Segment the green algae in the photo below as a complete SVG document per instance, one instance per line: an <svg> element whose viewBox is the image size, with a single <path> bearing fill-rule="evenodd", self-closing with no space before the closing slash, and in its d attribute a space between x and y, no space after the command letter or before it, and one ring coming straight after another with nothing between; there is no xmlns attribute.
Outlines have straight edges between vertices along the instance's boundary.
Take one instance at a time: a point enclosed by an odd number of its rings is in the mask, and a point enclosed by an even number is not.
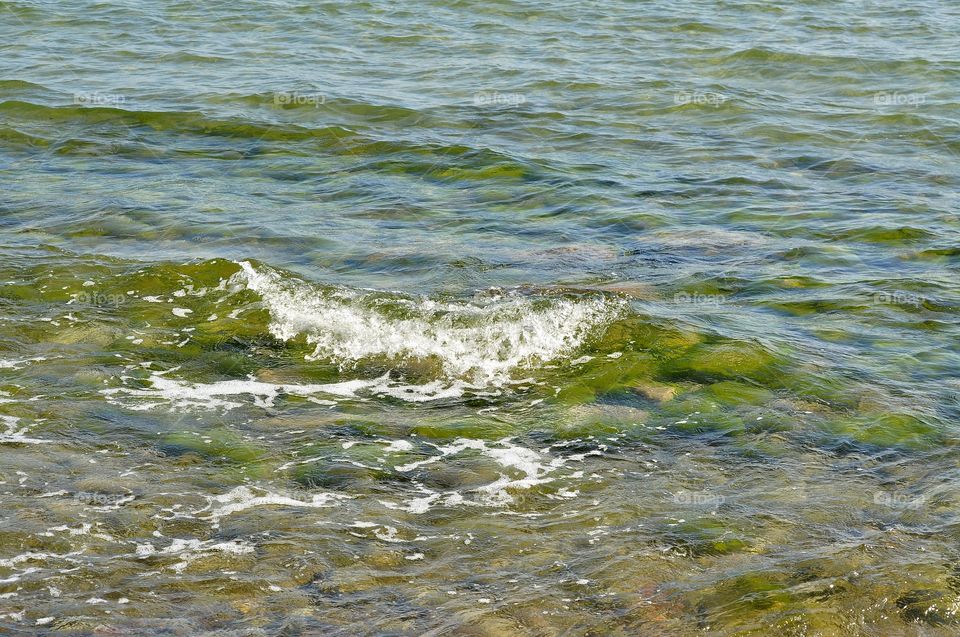
<svg viewBox="0 0 960 637"><path fill-rule="evenodd" d="M848 439L861 444L873 447L887 448L894 447L913 449L931 448L939 443L941 433L935 425L922 418L913 415L889 413L885 414L846 416L829 420L824 425L824 430L834 437Z"/></svg>
<svg viewBox="0 0 960 637"><path fill-rule="evenodd" d="M748 379L764 381L782 362L778 357L761 346L753 343L704 343L695 346L681 356L668 361L663 368L664 373L674 377L689 378L702 381Z"/></svg>
<svg viewBox="0 0 960 637"><path fill-rule="evenodd" d="M765 388L734 381L723 381L706 386L705 391L719 402L729 405L747 404L758 405L770 402L774 397L774 393Z"/></svg>
<svg viewBox="0 0 960 637"><path fill-rule="evenodd" d="M662 403L668 402L674 399L678 393L682 392L684 388L682 385L667 383L644 379L633 384L632 389L643 396L650 400Z"/></svg>
<svg viewBox="0 0 960 637"><path fill-rule="evenodd" d="M412 424L410 431L420 437L438 440L447 440L457 438L486 439L499 439L514 432L513 427L507 422L490 418L474 417L463 417L450 419L430 418L419 420Z"/></svg>
<svg viewBox="0 0 960 637"><path fill-rule="evenodd" d="M550 429L551 434L563 440L569 440L604 434L614 434L635 430L646 422L650 416L649 412L638 408L625 405L594 403L577 406L567 411L564 420L558 423Z"/></svg>
<svg viewBox="0 0 960 637"><path fill-rule="evenodd" d="M176 457L192 454L210 460L234 463L252 471L262 470L261 463L268 458L268 451L260 445L249 442L236 432L228 429L207 429L202 432L177 432L163 435L159 447L160 452L167 456Z"/></svg>
<svg viewBox="0 0 960 637"><path fill-rule="evenodd" d="M291 479L303 486L308 488L335 489L347 492L368 489L371 483L387 479L394 479L393 475L388 469L381 467L360 466L349 461L332 459L299 466L289 472Z"/></svg>
<svg viewBox="0 0 960 637"><path fill-rule="evenodd" d="M699 517L693 520L685 520L671 525L666 532L666 538L693 557L708 556L720 556L749 550L751 546L749 539L741 533L735 530L723 521L714 517Z"/></svg>
<svg viewBox="0 0 960 637"><path fill-rule="evenodd" d="M906 592L896 599L896 605L899 610L899 614L906 622L933 626L956 625L960 622L956 609L957 601L957 596L956 592L933 589L915 589Z"/></svg>
<svg viewBox="0 0 960 637"><path fill-rule="evenodd" d="M721 583L717 588L717 592L704 602L712 607L746 612L769 609L786 605L793 601L793 597L787 589L786 579L782 574L775 572L761 572L743 574Z"/></svg>

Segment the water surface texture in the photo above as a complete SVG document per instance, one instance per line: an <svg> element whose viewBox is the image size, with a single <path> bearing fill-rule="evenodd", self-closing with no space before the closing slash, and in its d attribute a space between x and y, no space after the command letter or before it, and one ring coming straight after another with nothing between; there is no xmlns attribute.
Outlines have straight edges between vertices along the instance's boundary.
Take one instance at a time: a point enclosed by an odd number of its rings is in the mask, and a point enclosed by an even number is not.
<svg viewBox="0 0 960 637"><path fill-rule="evenodd" d="M528 1L174 2L1 0L0 22L0 632L13 634L148 635L784 635L952 635L960 632L960 402L960 42L960 6L950 0L611 2Z"/></svg>

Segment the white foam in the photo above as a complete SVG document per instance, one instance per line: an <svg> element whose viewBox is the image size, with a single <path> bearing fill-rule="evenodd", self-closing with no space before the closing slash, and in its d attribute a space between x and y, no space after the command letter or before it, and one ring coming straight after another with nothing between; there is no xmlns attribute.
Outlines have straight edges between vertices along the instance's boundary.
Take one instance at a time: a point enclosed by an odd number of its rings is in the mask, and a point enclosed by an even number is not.
<svg viewBox="0 0 960 637"><path fill-rule="evenodd" d="M439 493L420 487L427 495L408 499L402 504L385 501L380 502L388 508L416 514L426 513L436 503L452 506L464 504L502 507L514 501L508 490L526 489L553 481L554 477L550 475L564 464L555 460L546 464L540 452L514 444L509 438L490 443L483 440L460 438L447 445L433 445L440 453L423 460L393 467L399 472L406 473L468 450L474 450L492 459L505 469L513 470L513 475L501 473L499 478L491 483L471 490L478 495L478 499L468 500L459 492Z"/></svg>
<svg viewBox="0 0 960 637"><path fill-rule="evenodd" d="M239 486L225 494L210 498L211 505L210 517L216 527L222 518L247 509L262 506L283 506L303 508L328 508L336 505L338 501L351 498L345 495L330 493L322 493L314 494L307 500L302 500L279 494L264 491L263 495L255 495L249 487Z"/></svg>
<svg viewBox="0 0 960 637"><path fill-rule="evenodd" d="M32 362L46 361L47 359L41 355L36 357L23 359L0 359L0 369L9 369L18 370L28 365Z"/></svg>
<svg viewBox="0 0 960 637"><path fill-rule="evenodd" d="M16 417L4 415L0 415L0 419L6 426L6 431L0 434L0 444L8 443L31 444L41 444L54 442L50 440L26 437L29 430L27 427L17 429L17 424L20 419Z"/></svg>
<svg viewBox="0 0 960 637"><path fill-rule="evenodd" d="M440 380L419 385L392 382L388 374L372 379L358 379L326 384L283 384L264 382L251 379L218 381L211 383L197 383L165 377L167 373L179 368L154 372L146 380L151 387L117 387L99 390L111 402L139 411L171 406L180 409L213 409L227 411L241 406L245 403L230 398L248 396L254 404L265 409L273 407L275 399L282 394L301 396L314 403L325 406L335 406L337 401L315 398L316 393L346 399L368 395L397 398L409 402L424 402L462 396L465 390L473 386L458 380L446 386ZM123 380L142 380L123 376ZM123 399L133 397L133 401Z"/></svg>
<svg viewBox="0 0 960 637"><path fill-rule="evenodd" d="M255 405L266 408L274 406L274 401L281 393L302 396L310 396L314 394L323 394L344 397L353 397L358 390L377 386L383 379L367 380L354 380L328 384L278 384L249 380L229 380L210 383L194 383L165 377L163 372L157 372L148 377L151 387L145 388L120 387L100 390L109 400L116 401L119 396L128 396L159 401L129 405L133 409L148 409L167 404L183 408L230 409L243 405L226 397L251 396Z"/></svg>
<svg viewBox="0 0 960 637"><path fill-rule="evenodd" d="M455 455L467 449L471 449L482 450L486 448L486 443L481 440L465 439L461 438L455 440L452 444L443 446L434 446L440 451L440 455L430 457L424 460L414 462L403 465L398 465L393 468L400 472L409 472L419 467L437 462L443 458L448 456Z"/></svg>
<svg viewBox="0 0 960 637"><path fill-rule="evenodd" d="M391 441L382 441L387 442L388 446L384 450L384 452L389 453L404 452L413 450L414 448L413 444L406 440L395 440Z"/></svg>
<svg viewBox="0 0 960 637"><path fill-rule="evenodd" d="M0 559L0 567L13 568L18 564L25 561L44 560L55 556L45 553L38 553L31 551L10 558L4 559Z"/></svg>
<svg viewBox="0 0 960 637"><path fill-rule="evenodd" d="M446 380L459 379L477 386L500 385L510 381L514 369L545 363L582 345L595 329L616 317L622 309L620 302L603 296L575 299L556 297L533 299L517 294L494 295L462 302L440 302L421 297L406 298L367 291L340 288L323 292L302 281L286 278L267 268L256 268L244 260L241 271L232 278L235 286L252 290L260 296L271 315L270 332L276 337L287 341L302 334L315 348L308 360L325 359L348 365L373 357L437 360ZM432 398L456 396L462 388L446 390L439 384ZM398 397L410 400L409 392L402 392Z"/></svg>
<svg viewBox="0 0 960 637"><path fill-rule="evenodd" d="M380 540L392 543L400 543L408 541L397 537L398 532L396 528L388 525L382 525L381 527L374 529L373 534Z"/></svg>
<svg viewBox="0 0 960 637"><path fill-rule="evenodd" d="M178 557L180 561L169 566L173 570L178 573L182 573L190 563L199 558L212 552L216 552L239 556L251 554L255 551L255 547L251 544L242 540L219 542L212 540L206 540L174 538L168 546L158 549L151 542L141 543L135 543L135 557L142 559L158 555L172 555ZM121 600L117 603L126 603Z"/></svg>
<svg viewBox="0 0 960 637"><path fill-rule="evenodd" d="M399 504L386 501L380 501L381 504L390 509L404 511L417 515L425 513L430 510L433 504L440 499L441 494L437 493L431 493L424 497L408 499L405 504Z"/></svg>

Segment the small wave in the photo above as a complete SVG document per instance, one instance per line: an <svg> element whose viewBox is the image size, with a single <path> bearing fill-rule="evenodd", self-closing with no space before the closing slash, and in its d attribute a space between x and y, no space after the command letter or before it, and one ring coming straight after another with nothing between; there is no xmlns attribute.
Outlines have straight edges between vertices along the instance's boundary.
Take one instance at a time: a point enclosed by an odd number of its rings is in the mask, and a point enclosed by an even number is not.
<svg viewBox="0 0 960 637"><path fill-rule="evenodd" d="M244 261L233 282L259 294L271 317L269 328L272 335L284 341L302 336L315 349L306 359L335 361L344 368L364 360L385 359L389 361L418 360L435 364L442 380L467 382L477 387L500 386L510 382L516 370L542 364L576 350L622 312L622 302L607 296L533 297L514 292L495 292L462 301L439 301L421 297L412 298L366 290L339 288L324 291L303 281L282 276L279 272Z"/></svg>

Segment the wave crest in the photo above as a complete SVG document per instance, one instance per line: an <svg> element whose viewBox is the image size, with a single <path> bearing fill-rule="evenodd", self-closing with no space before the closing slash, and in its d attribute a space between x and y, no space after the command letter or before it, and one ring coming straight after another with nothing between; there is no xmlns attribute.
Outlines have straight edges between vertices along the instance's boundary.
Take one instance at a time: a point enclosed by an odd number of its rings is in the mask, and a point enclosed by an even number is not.
<svg viewBox="0 0 960 637"><path fill-rule="evenodd" d="M492 291L463 301L444 301L344 288L322 289L267 268L244 261L232 282L259 295L271 317L269 329L274 337L287 341L302 335L315 350L305 358L312 360L331 360L345 367L369 359L424 360L436 366L441 378L465 381L477 386L501 385L512 380L514 372L553 360L584 345L598 329L614 320L623 311L623 302L609 296L534 296L513 292Z"/></svg>

